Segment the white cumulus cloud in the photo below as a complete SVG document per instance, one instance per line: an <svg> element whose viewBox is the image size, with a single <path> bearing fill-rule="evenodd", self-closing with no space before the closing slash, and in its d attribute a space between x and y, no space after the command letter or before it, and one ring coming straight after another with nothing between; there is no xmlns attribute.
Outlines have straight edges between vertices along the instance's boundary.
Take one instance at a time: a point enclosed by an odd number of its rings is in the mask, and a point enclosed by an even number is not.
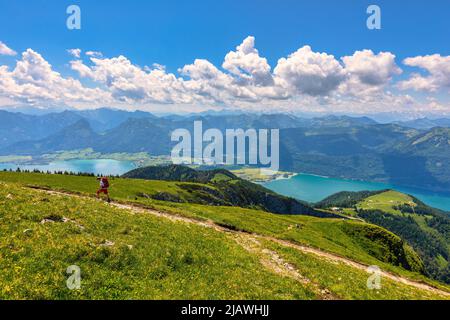
<svg viewBox="0 0 450 320"><path fill-rule="evenodd" d="M258 51L255 47L255 38L249 35L236 49L236 51L232 51L227 54L222 65L223 68L228 71L244 84L250 84L260 86L267 86L273 84L273 82L270 65L268 63L266 58L260 57Z"/></svg>
<svg viewBox="0 0 450 320"><path fill-rule="evenodd" d="M410 58L403 60L406 65L423 69L423 74L413 74L406 80L395 83L396 76L403 72L396 63L394 54L389 52L375 52L365 49L339 59L325 52L316 52L307 44L286 57L280 58L273 69L255 46L255 38L249 35L236 48L225 55L221 66L217 66L205 59L197 59L173 72L168 72L163 65L151 62L146 66L139 66L125 56L107 57L96 51L85 51L83 56L81 49L68 49L73 58L69 67L77 73L77 78L66 77L55 71L49 62L32 49L27 49L13 68L0 64L0 101L46 105L50 104L93 107L107 105L128 108L159 108L165 110L223 107L263 111L279 111L356 112L423 109L430 108L450 111L450 106L437 100L420 104L408 95L394 94L391 89L397 86L403 89L425 90L431 92L450 87L450 57L435 55Z"/></svg>
<svg viewBox="0 0 450 320"><path fill-rule="evenodd" d="M381 52L375 55L372 50L364 50L362 51L357 51L351 56L346 56L342 58L346 70L350 76L356 76L361 83L375 86L388 84L387 83L391 80L393 76L401 73L402 71L397 65L395 61L395 55L389 52Z"/></svg>
<svg viewBox="0 0 450 320"><path fill-rule="evenodd" d="M10 48L5 44L1 41L0 42L0 55L2 55L13 56L17 54L16 51L15 51Z"/></svg>
<svg viewBox="0 0 450 320"><path fill-rule="evenodd" d="M335 59L333 55L329 55L325 53L313 52L310 46L304 46L288 56L289 57L279 59L278 63L274 70L275 76L280 78L283 84L294 93L305 94L315 96L328 95L334 90L345 80L346 72L340 63Z"/></svg>
<svg viewBox="0 0 450 320"><path fill-rule="evenodd" d="M76 71L83 77L87 77L106 86L114 97L118 100L123 102L136 101L144 102L175 103L189 102L189 98L183 94L182 82L174 74L168 73L161 69L154 69L146 70L132 64L130 60L123 56L112 58L90 58L93 65L89 66L78 60L71 62L72 69Z"/></svg>
<svg viewBox="0 0 450 320"><path fill-rule="evenodd" d="M87 51L84 53L88 56L97 57L101 57L104 55L101 52L97 51Z"/></svg>
<svg viewBox="0 0 450 320"><path fill-rule="evenodd" d="M77 48L72 48L74 49L68 49L67 52L74 57L79 58L80 58L81 53L81 49Z"/></svg>
<svg viewBox="0 0 450 320"><path fill-rule="evenodd" d="M399 83L399 87L404 90L411 89L418 91L424 91L435 92L441 89L450 90L450 56L442 56L439 54L432 54L434 55L420 56L407 58L402 62L408 66L421 68L427 72L427 75L423 75L416 73L414 74L408 79Z"/></svg>
<svg viewBox="0 0 450 320"><path fill-rule="evenodd" d="M367 98L375 97L378 99L380 94L383 94L383 90L391 81L394 76L402 73L402 71L397 65L395 61L395 55L389 52L381 52L376 54L371 50L364 50L360 51L356 51L352 56L345 56L341 58L344 64L345 70L347 73L347 79L340 88L340 93L362 97L366 102Z"/></svg>
<svg viewBox="0 0 450 320"><path fill-rule="evenodd" d="M22 55L21 60L17 61L15 68L11 70L6 66L0 66L0 95L23 102L31 104L36 104L44 102L63 103L78 101L92 102L107 101L109 94L97 88L93 89L84 87L78 80L71 78L64 78L59 73L54 71L49 63L38 53L28 48Z"/></svg>

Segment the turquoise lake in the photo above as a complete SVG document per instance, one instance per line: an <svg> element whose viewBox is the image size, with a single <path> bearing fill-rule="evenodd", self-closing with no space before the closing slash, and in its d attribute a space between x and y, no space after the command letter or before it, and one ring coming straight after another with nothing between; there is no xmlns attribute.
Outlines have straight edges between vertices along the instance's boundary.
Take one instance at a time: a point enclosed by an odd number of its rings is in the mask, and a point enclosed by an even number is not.
<svg viewBox="0 0 450 320"><path fill-rule="evenodd" d="M30 170L37 169L41 171L61 171L90 173L108 175L121 175L135 168L136 167L132 161L121 161L106 159L89 159L87 160L77 160L57 161L42 165L20 165L9 163L0 163L0 170L7 169L11 169L15 170L18 168L25 170Z"/></svg>
<svg viewBox="0 0 450 320"><path fill-rule="evenodd" d="M291 178L276 180L262 184L266 187L278 193L298 199L310 202L316 202L321 200L328 196L341 191L359 191L368 190L370 191L388 189L394 189L398 191L412 195L416 197L425 203L433 207L448 211L450 211L450 194L447 195L428 192L418 189L393 185L391 184L350 180L324 177L305 174L299 174Z"/></svg>

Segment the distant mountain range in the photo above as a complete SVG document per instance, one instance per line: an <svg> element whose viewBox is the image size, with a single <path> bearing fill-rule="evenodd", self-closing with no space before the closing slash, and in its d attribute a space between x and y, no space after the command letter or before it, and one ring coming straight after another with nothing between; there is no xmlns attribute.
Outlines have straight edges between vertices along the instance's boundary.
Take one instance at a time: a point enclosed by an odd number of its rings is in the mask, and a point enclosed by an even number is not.
<svg viewBox="0 0 450 320"><path fill-rule="evenodd" d="M450 185L450 132L450 128L435 128L425 131L407 128L393 124L381 125L375 125L343 128L339 127L306 129L300 128L283 130L280 134L283 138L280 157L283 171L304 172L335 177L381 181L439 191L450 191Z"/></svg>
<svg viewBox="0 0 450 320"><path fill-rule="evenodd" d="M280 164L283 171L302 172L344 178L381 181L439 191L450 191L450 136L449 119L427 120L421 119L414 122L382 124L366 117L332 116L306 119L287 114L215 114L157 117L150 113L139 111L135 112L107 109L81 111L68 111L37 116L0 111L0 155L40 155L57 151L90 148L102 153L125 152L129 153L147 152L153 155L169 155L174 143L170 141L170 134L174 129L183 128L192 129L194 120L202 120L204 129L215 128L220 130L241 128L245 129L280 128ZM437 124L431 128L422 129L417 123Z"/></svg>
<svg viewBox="0 0 450 320"><path fill-rule="evenodd" d="M0 110L0 148L8 146L20 141L35 140L42 139L57 132L62 130L68 126L80 120L81 116L69 111L38 116L19 113L13 113Z"/></svg>
<svg viewBox="0 0 450 320"><path fill-rule="evenodd" d="M284 129L288 128L331 127L337 126L342 127L358 126L377 123L368 118L358 118L330 116L321 118L305 119L286 114L258 115L254 114L189 116L185 117L178 116L156 117L150 113L138 111L130 112L103 108L103 109L76 111L66 111L59 113L52 113L39 116L0 111L0 154L39 154L62 150L70 150L90 145L97 151L106 152L138 152L145 151L155 154L166 154L171 150L170 132L177 128L192 128L194 120L202 120L204 128L216 128L223 130L230 128L257 128L277 128Z"/></svg>
<svg viewBox="0 0 450 320"><path fill-rule="evenodd" d="M417 129L430 129L434 127L450 127L450 119L446 118L433 119L423 118L419 118L421 119L417 119L408 121L403 121L395 122L398 124L407 127L409 127Z"/></svg>
<svg viewBox="0 0 450 320"><path fill-rule="evenodd" d="M39 140L48 137L61 131L81 120L86 120L94 131L101 132L117 127L128 119L151 118L155 119L156 117L149 113L140 111L132 112L104 108L102 109L75 111L65 111L58 113L52 113L40 115L34 115L0 110L0 148L19 142L31 140Z"/></svg>

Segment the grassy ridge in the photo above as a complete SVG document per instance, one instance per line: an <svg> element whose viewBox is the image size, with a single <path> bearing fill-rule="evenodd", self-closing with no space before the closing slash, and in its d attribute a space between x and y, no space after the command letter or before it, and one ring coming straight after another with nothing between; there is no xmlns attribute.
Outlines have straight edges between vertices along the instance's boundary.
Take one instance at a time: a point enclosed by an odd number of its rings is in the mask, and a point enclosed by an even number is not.
<svg viewBox="0 0 450 320"><path fill-rule="evenodd" d="M280 246L280 245L266 242L266 247L279 253L281 257L298 269L300 273L312 281L320 283L322 287L326 288L342 299L373 300L387 299L389 297L402 300L411 299L445 299L438 294L417 289L410 287L403 291L405 285L391 280L387 278L381 278L381 290L367 290L367 284L368 274L363 271L341 263L332 263L310 254L300 252L292 248Z"/></svg>
<svg viewBox="0 0 450 320"><path fill-rule="evenodd" d="M356 206L357 210L372 210L374 209L381 210L388 213L395 214L402 214L401 210L398 210L399 206L406 205L412 207L412 208L417 206L414 202L412 197L408 195L392 190L386 191L366 198L357 203Z"/></svg>
<svg viewBox="0 0 450 320"><path fill-rule="evenodd" d="M409 243L420 256L423 261L426 274L431 277L446 283L450 283L450 218L447 213L437 209L429 207L414 197L392 190L385 190L377 193L369 192L339 193L321 201L318 205L323 208L335 206L340 207L343 213L347 213L383 227L393 232Z"/></svg>
<svg viewBox="0 0 450 320"><path fill-rule="evenodd" d="M264 248L277 251L287 261L295 265L311 282L303 284L269 270L262 265L258 254L251 254L227 235L207 228L173 221L144 214L133 214L125 210L116 209L104 203L89 199L81 199L68 196L52 195L22 187L17 184L0 182L0 299L318 299L317 288L330 290L337 298L348 299L438 299L443 297L436 294L384 279L382 290L368 290L366 286L367 275L364 271L318 258L309 254L303 254L267 241L263 243ZM82 279L80 290L69 290L66 286L66 269L70 264L81 267Z"/></svg>
<svg viewBox="0 0 450 320"><path fill-rule="evenodd" d="M389 249L390 243L373 241L370 236L364 237L354 235L348 232L353 226L366 225L365 223L340 219L328 219L303 216L277 215L257 210L246 209L235 207L208 206L188 203L176 203L136 197L136 192L166 190L178 192L176 184L171 182L122 179L111 180L111 189L113 198L122 201L135 203L185 216L211 220L230 228L267 235L312 246L371 265L375 264L384 269L416 279L429 282L430 280L417 273L413 273L402 268L400 263L394 263L384 258L384 252ZM0 181L14 182L27 185L37 185L49 188L92 195L98 186L94 178L57 175L45 175L41 174L0 172ZM404 253L411 256L410 261L416 261L415 253L404 247ZM412 270L417 270L412 264Z"/></svg>
<svg viewBox="0 0 450 320"><path fill-rule="evenodd" d="M131 215L126 211L113 208L93 200L82 200L69 197L54 196L1 183L0 194L0 299L206 299L313 299L317 296L309 289L288 278L278 276L262 268L257 258L253 257L231 239L215 231L196 226L173 222L147 215ZM72 291L66 288L66 268L71 265L79 265L83 276L81 290ZM57 222L40 223L45 219L52 219ZM69 218L69 222L62 222L62 217Z"/></svg>
<svg viewBox="0 0 450 320"><path fill-rule="evenodd" d="M203 184L204 186L180 184L180 187L197 196L191 203L196 203L214 205L235 206L262 210L274 213L285 214L301 214L322 217L337 217L335 214L316 210L308 204L304 202L278 194L262 186L240 178L225 169L201 170L197 170L181 165L169 165L167 166L152 166L134 169L123 175L124 178L165 181L194 182ZM161 200L170 200L176 202L182 202L174 199L175 195L160 194L159 197L152 197Z"/></svg>

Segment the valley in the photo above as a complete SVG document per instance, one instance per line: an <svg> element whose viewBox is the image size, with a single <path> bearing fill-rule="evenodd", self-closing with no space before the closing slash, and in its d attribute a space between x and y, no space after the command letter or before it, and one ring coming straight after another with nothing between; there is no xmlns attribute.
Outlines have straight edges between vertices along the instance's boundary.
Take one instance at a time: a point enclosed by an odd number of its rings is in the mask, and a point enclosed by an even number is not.
<svg viewBox="0 0 450 320"><path fill-rule="evenodd" d="M344 179L335 178L306 174L301 173L293 176L287 179L280 179L262 183L267 188L284 195L308 202L317 202L335 193L343 191L363 191L367 190L372 191L390 189L396 190L416 197L428 205L446 211L450 211L450 194L443 192L432 192L422 189L386 183Z"/></svg>
<svg viewBox="0 0 450 320"><path fill-rule="evenodd" d="M280 129L280 172L301 172L334 178L360 180L385 183L407 187L417 188L440 193L450 191L450 129L442 119L435 124L444 126L428 128L412 128L402 123L380 124L366 117L330 116L307 119L287 114L271 114L209 115L157 117L147 112L130 112L107 109L100 109L93 112L79 112L69 111L39 116L33 116L3 111L0 126L2 137L0 144L0 157L31 157L35 159L55 159L89 150L84 152L86 157L101 156L95 158L130 159L143 165L163 164L170 155L171 149L176 145L170 140L171 132L181 128L193 131L195 121L202 121L203 130L214 128L223 132L227 129ZM58 122L57 126L48 125L53 122Z"/></svg>

